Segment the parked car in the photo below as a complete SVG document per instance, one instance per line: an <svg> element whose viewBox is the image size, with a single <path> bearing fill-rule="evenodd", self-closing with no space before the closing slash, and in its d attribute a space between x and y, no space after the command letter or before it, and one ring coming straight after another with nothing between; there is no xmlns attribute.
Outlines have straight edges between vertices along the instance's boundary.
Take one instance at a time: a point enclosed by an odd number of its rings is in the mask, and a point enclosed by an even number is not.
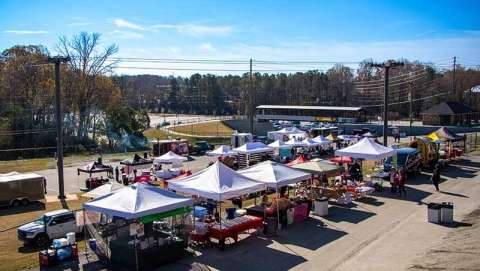
<svg viewBox="0 0 480 271"><path fill-rule="evenodd" d="M199 155L204 154L208 151L214 149L214 146L210 144L206 141L198 141L192 146L191 151L192 152L190 153Z"/></svg>
<svg viewBox="0 0 480 271"><path fill-rule="evenodd" d="M419 151L416 148L407 147L403 148L399 148L397 151L396 160L396 165L392 156L386 159L383 166L385 171L390 171L392 167L403 168L406 174L415 174L420 172L421 164L421 156Z"/></svg>
<svg viewBox="0 0 480 271"><path fill-rule="evenodd" d="M79 233L84 229L80 226L77 226L76 222L75 215L72 211L65 209L48 212L41 216L36 220L27 224L20 226L17 231L18 240L28 243L32 243L38 246L44 246L49 243L53 239L60 238L71 232Z"/></svg>
<svg viewBox="0 0 480 271"><path fill-rule="evenodd" d="M21 205L25 206L29 204L30 202L44 199L45 187L44 188L45 181L44 177L40 175L33 173L21 173L11 172L13 173L0 174L0 206L11 206L16 207Z"/></svg>

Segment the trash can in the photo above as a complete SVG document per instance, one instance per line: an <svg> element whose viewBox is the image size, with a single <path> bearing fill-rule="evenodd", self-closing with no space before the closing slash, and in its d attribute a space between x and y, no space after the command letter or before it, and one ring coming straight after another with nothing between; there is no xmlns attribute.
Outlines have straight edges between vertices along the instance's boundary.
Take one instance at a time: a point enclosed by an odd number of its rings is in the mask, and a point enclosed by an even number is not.
<svg viewBox="0 0 480 271"><path fill-rule="evenodd" d="M314 214L318 215L319 216L327 216L328 214L328 198L326 197L321 197L314 200Z"/></svg>
<svg viewBox="0 0 480 271"><path fill-rule="evenodd" d="M441 212L441 217L440 219L442 223L444 223L448 224L453 223L453 203L451 202L443 202L441 205L440 214Z"/></svg>
<svg viewBox="0 0 480 271"><path fill-rule="evenodd" d="M428 215L428 222L433 223L440 223L441 212L440 214L441 205L437 203L430 203L427 205Z"/></svg>
<svg viewBox="0 0 480 271"><path fill-rule="evenodd" d="M266 217L264 221L264 234L275 234L277 233L278 225L278 218L276 217Z"/></svg>

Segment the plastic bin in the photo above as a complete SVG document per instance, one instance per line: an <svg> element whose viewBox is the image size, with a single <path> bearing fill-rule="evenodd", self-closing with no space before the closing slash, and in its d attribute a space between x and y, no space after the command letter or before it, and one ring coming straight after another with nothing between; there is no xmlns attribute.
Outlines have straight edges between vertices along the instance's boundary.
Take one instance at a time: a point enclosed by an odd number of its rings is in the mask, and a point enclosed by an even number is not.
<svg viewBox="0 0 480 271"><path fill-rule="evenodd" d="M288 210L287 208L287 223L288 225L293 224L294 220L294 210L293 208L289 208Z"/></svg>
<svg viewBox="0 0 480 271"><path fill-rule="evenodd" d="M97 248L96 239L89 239L89 246L92 251L96 251Z"/></svg>
<svg viewBox="0 0 480 271"><path fill-rule="evenodd" d="M68 242L69 245L71 245L75 244L76 241L75 234L74 232L70 232L66 234L66 238Z"/></svg>
<svg viewBox="0 0 480 271"><path fill-rule="evenodd" d="M201 218L207 215L208 213L207 208L206 208L199 206L195 206L194 209L194 217Z"/></svg>
<svg viewBox="0 0 480 271"><path fill-rule="evenodd" d="M227 218L228 219L233 219L235 218L235 214L236 208L226 208Z"/></svg>
<svg viewBox="0 0 480 271"><path fill-rule="evenodd" d="M440 208L441 210L441 205L437 203L429 203L427 206L427 210L428 222L433 223L440 223L441 219L441 215Z"/></svg>
<svg viewBox="0 0 480 271"><path fill-rule="evenodd" d="M314 209L313 213L316 215L323 217L328 215L328 198L326 197L321 197L314 200Z"/></svg>
<svg viewBox="0 0 480 271"><path fill-rule="evenodd" d="M453 223L453 203L451 202L443 202L441 205L440 214L441 212L440 222L448 224Z"/></svg>

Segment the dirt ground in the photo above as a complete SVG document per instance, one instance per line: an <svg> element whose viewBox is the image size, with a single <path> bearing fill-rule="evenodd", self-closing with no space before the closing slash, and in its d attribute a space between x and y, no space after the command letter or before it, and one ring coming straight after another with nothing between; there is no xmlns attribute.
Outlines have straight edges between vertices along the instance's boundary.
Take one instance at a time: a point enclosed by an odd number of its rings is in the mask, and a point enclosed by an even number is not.
<svg viewBox="0 0 480 271"><path fill-rule="evenodd" d="M414 264L408 269L413 270L480 270L480 243L478 239L480 235L480 208L468 214L461 222L457 223L458 228L454 231L446 235L440 242L441 243L435 245L423 255L414 260Z"/></svg>

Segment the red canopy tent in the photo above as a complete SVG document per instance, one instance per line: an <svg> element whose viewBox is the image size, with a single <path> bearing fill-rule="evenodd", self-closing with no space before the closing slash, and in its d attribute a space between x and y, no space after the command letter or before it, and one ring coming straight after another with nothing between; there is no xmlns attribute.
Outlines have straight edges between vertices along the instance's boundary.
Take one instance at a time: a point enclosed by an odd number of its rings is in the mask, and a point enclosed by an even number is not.
<svg viewBox="0 0 480 271"><path fill-rule="evenodd" d="M339 156L335 157L329 160L332 162L340 164L346 163L349 164L353 162L351 161L353 161L351 157L345 156Z"/></svg>
<svg viewBox="0 0 480 271"><path fill-rule="evenodd" d="M304 163L308 161L308 159L303 155L300 156L294 160L293 160L288 163L287 162L287 166L292 166L298 164Z"/></svg>

